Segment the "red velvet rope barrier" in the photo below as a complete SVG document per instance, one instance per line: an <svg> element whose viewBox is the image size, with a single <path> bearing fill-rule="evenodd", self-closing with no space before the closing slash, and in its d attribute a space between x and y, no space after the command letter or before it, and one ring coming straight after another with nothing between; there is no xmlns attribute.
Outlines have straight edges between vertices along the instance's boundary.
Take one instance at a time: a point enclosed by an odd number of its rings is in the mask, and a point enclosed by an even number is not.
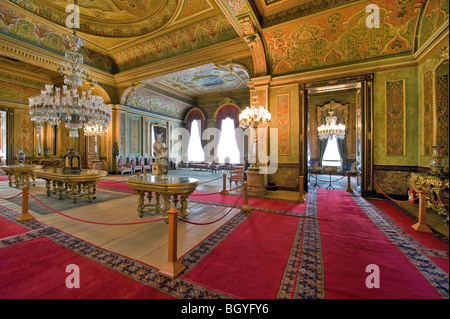
<svg viewBox="0 0 450 319"><path fill-rule="evenodd" d="M34 194L29 193L29 195L35 199L40 204L56 213L57 213L65 217L66 217L79 221L93 224L108 225L129 225L140 224L158 221L164 220L166 218L161 218L145 221L136 222L122 223L112 223L98 222L85 220L76 218L62 213L50 207L42 202L33 195Z"/></svg>
<svg viewBox="0 0 450 319"><path fill-rule="evenodd" d="M375 182L377 181L374 181L375 186L379 189L382 194L388 198L396 202L408 202L412 203L415 200L419 198L419 197L414 198L410 200L406 200L404 201L400 200L396 200L390 197L385 193L381 190L380 186Z"/></svg>
<svg viewBox="0 0 450 319"><path fill-rule="evenodd" d="M214 195L221 194L222 191L214 193L208 193L198 194L192 193L190 196L190 197L195 196L205 196ZM243 185L239 186L235 188L234 188L227 191L232 191L240 188L244 186L241 186Z"/></svg>
<svg viewBox="0 0 450 319"><path fill-rule="evenodd" d="M188 220L178 217L178 219L187 223L193 224L196 225L207 225L215 223L221 220L227 216L236 206L238 202L242 197L242 195L244 191L244 188L241 192L240 196L237 199L233 206L221 217L216 220L210 222L202 223L192 222Z"/></svg>
<svg viewBox="0 0 450 319"><path fill-rule="evenodd" d="M11 197L7 198L0 198L0 200L9 200L14 198L17 197L23 193L24 192L21 192Z"/></svg>
<svg viewBox="0 0 450 319"><path fill-rule="evenodd" d="M219 179L223 179L223 177L221 175L220 177L204 182L200 182L197 184L201 185L199 184L205 184Z"/></svg>

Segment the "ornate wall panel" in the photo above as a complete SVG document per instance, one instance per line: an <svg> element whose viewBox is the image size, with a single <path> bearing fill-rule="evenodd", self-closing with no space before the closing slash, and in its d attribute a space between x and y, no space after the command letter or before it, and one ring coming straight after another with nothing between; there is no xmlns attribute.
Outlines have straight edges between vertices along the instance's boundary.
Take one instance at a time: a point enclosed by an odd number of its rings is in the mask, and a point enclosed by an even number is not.
<svg viewBox="0 0 450 319"><path fill-rule="evenodd" d="M277 96L277 110L278 110L277 114L278 136L278 155L290 155L290 98L289 94L283 94Z"/></svg>
<svg viewBox="0 0 450 319"><path fill-rule="evenodd" d="M405 98L405 79L400 80L390 81L386 81L386 155L405 155L406 152L405 147L406 143L405 138L406 121Z"/></svg>
<svg viewBox="0 0 450 319"><path fill-rule="evenodd" d="M433 141L433 86L432 79L433 75L433 71L429 70L423 74L423 86L422 90L423 98L423 112L422 117L423 119L422 136L423 141L422 146L422 156L431 156Z"/></svg>
<svg viewBox="0 0 450 319"><path fill-rule="evenodd" d="M443 145L448 147L449 122L449 83L449 79L448 74L438 74L436 81L436 117L437 121L436 142L437 145ZM447 147L444 152L445 156L449 154Z"/></svg>
<svg viewBox="0 0 450 319"><path fill-rule="evenodd" d="M141 153L141 136L142 138L141 129L141 117L137 116L128 115L128 155L133 156L139 156Z"/></svg>
<svg viewBox="0 0 450 319"><path fill-rule="evenodd" d="M123 155L127 154L126 153L126 140L127 142L126 135L126 120L127 114L124 112L120 112L119 121L119 153Z"/></svg>

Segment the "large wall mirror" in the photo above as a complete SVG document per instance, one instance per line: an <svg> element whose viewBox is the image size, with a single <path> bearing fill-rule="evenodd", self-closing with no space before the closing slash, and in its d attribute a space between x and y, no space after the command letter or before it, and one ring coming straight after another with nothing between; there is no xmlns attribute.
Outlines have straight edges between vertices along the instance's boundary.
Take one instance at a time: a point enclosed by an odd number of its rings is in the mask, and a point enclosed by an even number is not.
<svg viewBox="0 0 450 319"><path fill-rule="evenodd" d="M433 89L433 157L439 156L438 152L442 153L442 166L447 167L448 169L449 139L449 49L446 45L440 52L440 60L433 70L433 78L432 76Z"/></svg>
<svg viewBox="0 0 450 319"><path fill-rule="evenodd" d="M156 156L156 155L153 149L153 144L156 142L158 135L162 134L161 135L161 139L164 144L165 142L166 147L168 147L168 130L166 125L155 123L154 122L151 126L151 143L150 147L152 156Z"/></svg>
<svg viewBox="0 0 450 319"><path fill-rule="evenodd" d="M35 135L36 139L34 157L41 157L54 156L56 155L57 141L56 142L57 134L57 130L56 126L44 125L46 126L35 126Z"/></svg>

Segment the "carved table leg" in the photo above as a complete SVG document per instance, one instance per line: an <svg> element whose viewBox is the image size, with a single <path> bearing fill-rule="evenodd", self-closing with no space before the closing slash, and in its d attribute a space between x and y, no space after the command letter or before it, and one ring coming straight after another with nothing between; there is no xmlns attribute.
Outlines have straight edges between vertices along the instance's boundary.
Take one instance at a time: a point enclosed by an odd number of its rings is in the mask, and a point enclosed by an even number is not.
<svg viewBox="0 0 450 319"><path fill-rule="evenodd" d="M72 197L73 203L76 203L77 199L77 184L71 184L72 188Z"/></svg>
<svg viewBox="0 0 450 319"><path fill-rule="evenodd" d="M59 199L61 200L63 195L64 190L63 185L63 183L59 182L57 184L58 188L57 193Z"/></svg>
<svg viewBox="0 0 450 319"><path fill-rule="evenodd" d="M137 212L138 210L138 216L141 217L143 216L143 212L144 202L145 192L143 191L139 191L138 194L139 198L138 199L138 207Z"/></svg>
<svg viewBox="0 0 450 319"><path fill-rule="evenodd" d="M50 196L51 194L51 181L47 179L45 179L46 185L46 190L47 196Z"/></svg>
<svg viewBox="0 0 450 319"><path fill-rule="evenodd" d="M188 196L184 194L182 195L181 196L181 207L180 218L186 219L189 214L189 212L187 208L188 207L188 203L187 200Z"/></svg>

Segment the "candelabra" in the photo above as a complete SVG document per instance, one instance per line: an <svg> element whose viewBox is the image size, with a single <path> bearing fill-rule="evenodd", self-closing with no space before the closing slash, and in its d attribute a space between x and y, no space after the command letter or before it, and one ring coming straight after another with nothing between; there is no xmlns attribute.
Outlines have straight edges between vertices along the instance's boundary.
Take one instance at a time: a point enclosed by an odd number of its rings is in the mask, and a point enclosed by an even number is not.
<svg viewBox="0 0 450 319"><path fill-rule="evenodd" d="M258 91L254 90L251 105L242 111L239 116L240 127L246 128L250 127L254 129L254 135L253 142L255 146L255 163L252 164L249 169L252 170L259 170L258 149L257 127L266 127L270 125L271 119L271 113L265 108L261 106L257 107L257 92Z"/></svg>

